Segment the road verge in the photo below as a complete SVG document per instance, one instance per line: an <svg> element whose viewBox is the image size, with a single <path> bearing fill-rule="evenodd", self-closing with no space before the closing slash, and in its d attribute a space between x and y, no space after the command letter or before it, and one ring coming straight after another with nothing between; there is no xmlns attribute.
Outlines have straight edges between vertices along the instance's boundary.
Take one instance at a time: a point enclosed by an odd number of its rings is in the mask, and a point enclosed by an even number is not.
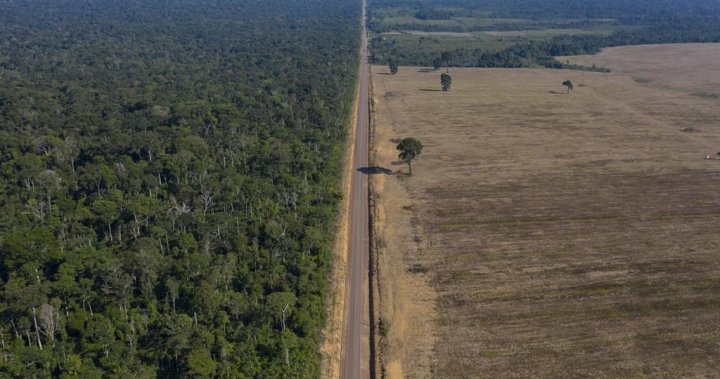
<svg viewBox="0 0 720 379"><path fill-rule="evenodd" d="M325 303L328 317L322 333L321 344L321 379L339 378L342 353L342 338L343 324L345 317L346 288L349 230L349 219L352 177L353 169L353 160L355 149L354 139L356 134L358 105L360 95L359 80L359 71L363 67L360 63L358 70L358 80L356 84L355 97L350 124L347 133L343 166L343 173L341 181L342 195L335 228L336 236L333 247L332 265L330 271L328 289Z"/></svg>

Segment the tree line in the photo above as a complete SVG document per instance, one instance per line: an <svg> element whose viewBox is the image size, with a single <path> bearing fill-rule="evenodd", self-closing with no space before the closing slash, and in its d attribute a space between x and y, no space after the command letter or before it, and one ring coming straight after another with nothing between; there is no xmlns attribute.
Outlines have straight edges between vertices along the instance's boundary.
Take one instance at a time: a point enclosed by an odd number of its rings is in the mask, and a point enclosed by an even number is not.
<svg viewBox="0 0 720 379"><path fill-rule="evenodd" d="M613 26L616 30L608 35L568 33L543 40L523 40L501 49L469 49L465 48L447 49L440 47L433 53L418 51L397 45L394 39L378 35L372 39L373 61L381 64L391 58L402 65L415 65L432 66L434 61L441 60L443 52L454 58L446 63L455 66L478 67L537 67L603 70L598 68L588 68L568 65L553 58L559 56L598 53L602 48L616 46L646 44L703 42L720 42L720 30L717 26L720 19L720 3L704 0L694 0L686 2L653 2L643 1L633 2L622 0L593 1L583 9L584 0L568 8L554 1L547 2L543 1L535 7L522 6L535 3L540 0L518 0L503 2L477 2L458 0L445 6L459 5L492 12L489 17L527 17L533 30L547 23L556 23L555 17L581 17L571 21L574 26L561 26L589 28L600 21ZM496 30L516 30L529 26L514 24L502 25L480 26ZM430 25L426 27L418 26L419 31L427 29L452 31L453 26ZM377 7L403 4L403 0L383 0ZM384 27L375 21L376 33L382 32Z"/></svg>

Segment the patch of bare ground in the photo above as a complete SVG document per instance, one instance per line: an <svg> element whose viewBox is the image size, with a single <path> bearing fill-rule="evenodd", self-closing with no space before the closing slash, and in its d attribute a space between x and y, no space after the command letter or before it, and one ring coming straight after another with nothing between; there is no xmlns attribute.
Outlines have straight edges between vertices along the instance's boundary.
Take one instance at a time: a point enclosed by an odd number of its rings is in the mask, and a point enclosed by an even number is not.
<svg viewBox="0 0 720 379"><path fill-rule="evenodd" d="M697 96L715 98L720 97L720 75L717 74L720 69L720 43L709 43L705 44L695 43L693 44L674 44L627 46L608 48L595 55L586 55L563 57L558 57L563 63L568 59L571 63L589 66L607 67L617 74L629 76L640 83L670 89L677 90Z"/></svg>
<svg viewBox="0 0 720 379"><path fill-rule="evenodd" d="M432 32L424 31L410 30L406 30L402 32L409 34L419 36L442 36L453 37L466 38L475 36L471 33L467 32Z"/></svg>
<svg viewBox="0 0 720 379"><path fill-rule="evenodd" d="M424 72L414 67L401 67L398 75L373 75L377 160L379 166L405 171L404 166L395 166L394 139L412 135L426 146L413 168L414 176L373 175L383 213L377 226L386 246L379 257L384 290L381 309L388 323L384 362L389 372L411 378L432 377L447 378L720 377L720 193L720 161L702 159L720 148L720 111L715 100L638 83L625 74L523 69L451 69L453 84L450 92L439 92L439 72ZM570 78L576 89L567 95L560 83ZM692 123L697 133L682 132Z"/></svg>
<svg viewBox="0 0 720 379"><path fill-rule="evenodd" d="M528 35L528 31L486 31L485 33L489 35L501 37L523 37Z"/></svg>

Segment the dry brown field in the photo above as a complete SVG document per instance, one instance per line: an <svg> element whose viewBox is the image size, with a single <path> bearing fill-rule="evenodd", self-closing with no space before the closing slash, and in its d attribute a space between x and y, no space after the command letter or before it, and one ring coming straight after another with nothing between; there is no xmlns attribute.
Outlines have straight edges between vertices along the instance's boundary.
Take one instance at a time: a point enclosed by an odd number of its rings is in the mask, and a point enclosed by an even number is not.
<svg viewBox="0 0 720 379"><path fill-rule="evenodd" d="M395 171L371 175L376 195L376 236L379 240L382 359L388 378L641 378L720 377L720 160L702 159L720 150L720 99L690 95L689 79L681 88L661 83L663 76L675 80L672 62L656 62L652 82L633 80L641 73L607 73L521 69L451 69L452 91L438 92L440 72L426 72L415 67L401 67L398 75L385 75L388 67L374 66L375 165ZM405 176L406 166L396 164L395 140L409 136L418 138L426 147L413 166L414 177ZM576 87L569 95L560 84L570 78ZM695 83L703 91L720 93L702 80ZM716 75L718 67L704 76Z"/></svg>
<svg viewBox="0 0 720 379"><path fill-rule="evenodd" d="M720 97L720 50L720 44L679 44L624 46L605 49L598 54L564 57L557 58L564 62L568 60L572 63L590 66L606 67L619 74L629 76L638 82L668 89L677 90L698 96Z"/></svg>

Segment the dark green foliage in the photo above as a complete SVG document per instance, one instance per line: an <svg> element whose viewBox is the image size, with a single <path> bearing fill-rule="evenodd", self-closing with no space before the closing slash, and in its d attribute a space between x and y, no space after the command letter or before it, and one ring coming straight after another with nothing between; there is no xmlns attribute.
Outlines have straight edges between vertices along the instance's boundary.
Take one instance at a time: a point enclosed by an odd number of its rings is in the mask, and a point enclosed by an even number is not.
<svg viewBox="0 0 720 379"><path fill-rule="evenodd" d="M178 377L318 377L318 334L324 320L323 300L338 193L339 167L358 64L360 3L348 0L252 1L209 0L131 1L42 0L0 1L0 285L0 377L79 377L83 378Z"/></svg>
<svg viewBox="0 0 720 379"><path fill-rule="evenodd" d="M522 30L534 25L533 30L539 26L550 27L562 27L570 20L574 21L572 25L563 27L576 28L590 21L600 21L615 20L619 23L641 25L651 20L665 19L666 20L715 15L720 11L720 3L714 0L689 0L681 1L659 0L575 0L571 2L564 0L432 0L420 2L413 0L374 0L371 5L375 9L385 8L406 10L404 14L411 15L418 19L449 19L455 17L468 17L481 15L488 18L520 19L535 22L528 25L513 23L506 26L514 26L512 30ZM479 25L474 28L453 30L454 31L507 30L512 29L497 28L497 24L484 26Z"/></svg>
<svg viewBox="0 0 720 379"><path fill-rule="evenodd" d="M436 70L440 69L441 65L442 67L442 63L441 59L437 58L435 59L433 59L432 64L433 69Z"/></svg>
<svg viewBox="0 0 720 379"><path fill-rule="evenodd" d="M422 9L417 11L414 16L418 19L423 20L445 20L449 19L454 16L453 12L441 9L431 8L429 9Z"/></svg>
<svg viewBox="0 0 720 379"><path fill-rule="evenodd" d="M412 160L421 154L423 147L422 143L416 139L412 137L407 137L400 141L396 147L399 152L399 158L408 164L409 170L409 175L412 175L412 168L411 164Z"/></svg>
<svg viewBox="0 0 720 379"><path fill-rule="evenodd" d="M440 78L441 86L443 91L449 91L452 83L452 78L449 74L445 73L443 73Z"/></svg>
<svg viewBox="0 0 720 379"><path fill-rule="evenodd" d="M451 63L453 57L453 53L449 51L444 51L441 53L440 60L441 62L446 65L447 69L447 72L449 72L449 67Z"/></svg>
<svg viewBox="0 0 720 379"><path fill-rule="evenodd" d="M509 46L505 45L492 49L458 48L447 51L447 47L438 46L437 52L417 51L410 45L398 46L392 38L376 38L372 40L373 57L379 59L390 54L409 65L435 66L435 59L439 53L451 53L452 60L440 58L444 65L475 67L538 67L579 69L597 71L608 71L602 68L583 67L561 63L553 57L557 56L598 53L602 48L625 45L694 42L720 42L720 30L717 26L720 19L720 3L712 0L665 1L645 0L638 1L622 0L579 0L570 2L562 0L513 0L507 1L449 0L424 2L420 9L417 3L406 0L382 0L371 5L380 9L391 9L398 14L413 14L428 9L453 9L444 13L451 20L459 10L463 16L481 17L492 22L476 23L463 23L471 26L445 25L441 23L419 23L404 25L382 25L377 18L370 24L375 32L399 30L447 31L451 32L568 29L568 33L538 40L519 38ZM574 28L589 32L610 29L612 34L594 33L573 34ZM512 18L515 22L492 21Z"/></svg>
<svg viewBox="0 0 720 379"><path fill-rule="evenodd" d="M390 72L393 76L394 75L398 72L398 64L395 60L391 59L388 64L389 66Z"/></svg>

